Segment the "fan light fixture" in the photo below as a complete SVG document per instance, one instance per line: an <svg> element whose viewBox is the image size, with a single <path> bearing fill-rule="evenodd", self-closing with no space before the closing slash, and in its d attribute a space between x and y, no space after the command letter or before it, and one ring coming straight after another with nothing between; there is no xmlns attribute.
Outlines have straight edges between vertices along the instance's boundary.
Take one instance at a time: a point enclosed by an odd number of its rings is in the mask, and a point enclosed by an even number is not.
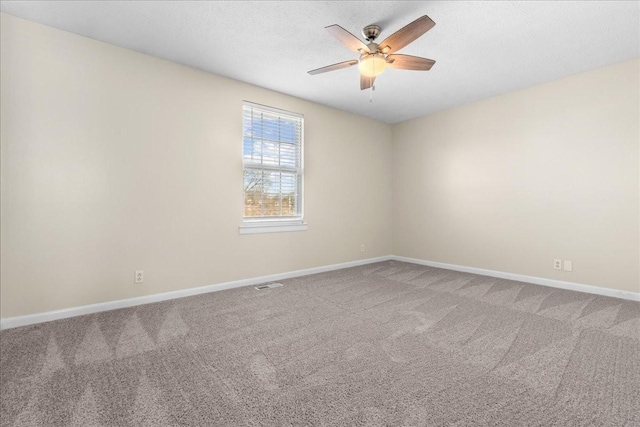
<svg viewBox="0 0 640 427"><path fill-rule="evenodd" d="M382 73L385 69L387 63L383 54L376 53L374 54L367 54L362 56L359 61L359 68L360 72L363 76L370 77L375 77Z"/></svg>

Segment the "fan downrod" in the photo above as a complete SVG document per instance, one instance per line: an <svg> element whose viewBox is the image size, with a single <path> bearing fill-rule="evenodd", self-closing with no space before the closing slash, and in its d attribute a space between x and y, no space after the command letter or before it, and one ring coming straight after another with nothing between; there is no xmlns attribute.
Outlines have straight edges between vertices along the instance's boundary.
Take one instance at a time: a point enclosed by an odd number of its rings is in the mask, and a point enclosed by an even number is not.
<svg viewBox="0 0 640 427"><path fill-rule="evenodd" d="M364 27L362 31L362 33L365 39L369 42L373 42L379 35L381 31L381 28L377 25L369 25L365 27Z"/></svg>

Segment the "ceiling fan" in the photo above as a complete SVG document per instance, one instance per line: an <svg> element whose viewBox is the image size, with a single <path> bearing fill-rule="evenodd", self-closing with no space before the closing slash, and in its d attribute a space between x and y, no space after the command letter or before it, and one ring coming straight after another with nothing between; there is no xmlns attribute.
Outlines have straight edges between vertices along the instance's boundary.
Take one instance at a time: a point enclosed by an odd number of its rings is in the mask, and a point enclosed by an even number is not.
<svg viewBox="0 0 640 427"><path fill-rule="evenodd" d="M435 23L428 16L424 15L402 28L385 39L379 44L374 42L381 32L381 28L376 25L369 25L363 28L362 33L367 42L366 44L351 33L338 25L333 25L326 27L330 34L352 51L360 54L360 58L341 62L307 72L313 75L345 68L358 64L360 72L360 86L361 90L373 87L376 76L380 74L387 68L427 71L431 69L436 61L425 58L395 53L417 39L433 27Z"/></svg>

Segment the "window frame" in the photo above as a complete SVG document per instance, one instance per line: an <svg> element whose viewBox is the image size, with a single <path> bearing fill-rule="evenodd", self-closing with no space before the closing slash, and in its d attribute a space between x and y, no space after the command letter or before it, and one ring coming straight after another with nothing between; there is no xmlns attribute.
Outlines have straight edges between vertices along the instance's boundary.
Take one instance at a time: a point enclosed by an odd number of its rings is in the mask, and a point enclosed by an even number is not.
<svg viewBox="0 0 640 427"><path fill-rule="evenodd" d="M243 204L242 223L239 229L239 234L273 233L278 232L301 231L306 230L308 225L305 221L304 212L304 115L286 110L260 104L244 100L242 106L242 172L242 186ZM247 107L263 112L300 119L299 156L299 165L295 168L286 166L282 167L261 163L260 167L249 166L245 163L244 144L244 138L245 116ZM246 170L256 170L295 173L298 180L296 194L298 215L294 216L275 217L271 216L263 217L245 217L245 211L246 207L245 184L244 178Z"/></svg>

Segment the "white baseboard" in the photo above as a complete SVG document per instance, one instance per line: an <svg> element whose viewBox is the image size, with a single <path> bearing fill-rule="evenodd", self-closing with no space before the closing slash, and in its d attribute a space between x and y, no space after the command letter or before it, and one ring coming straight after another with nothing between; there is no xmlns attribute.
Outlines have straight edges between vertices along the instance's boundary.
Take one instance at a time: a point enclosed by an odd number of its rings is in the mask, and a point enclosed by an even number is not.
<svg viewBox="0 0 640 427"><path fill-rule="evenodd" d="M296 277L363 265L383 261L390 260L391 256L378 257L348 262L264 276L193 288L120 300L94 304L28 315L0 319L0 329L7 329L84 315L156 302L169 300L240 287L249 286Z"/></svg>
<svg viewBox="0 0 640 427"><path fill-rule="evenodd" d="M487 276L517 281L557 288L570 290L618 298L635 301L640 301L640 293L613 289L550 279L537 277L504 272L444 263L392 255L390 258L394 260L439 268L482 275Z"/></svg>
<svg viewBox="0 0 640 427"><path fill-rule="evenodd" d="M493 277L518 281L557 288L583 292L635 301L640 301L640 293L613 289L524 275L424 260L393 255L385 256L330 265L282 273L187 289L126 299L28 315L0 319L0 329L8 329L83 315L179 298L258 284L325 272L389 260L393 260Z"/></svg>

